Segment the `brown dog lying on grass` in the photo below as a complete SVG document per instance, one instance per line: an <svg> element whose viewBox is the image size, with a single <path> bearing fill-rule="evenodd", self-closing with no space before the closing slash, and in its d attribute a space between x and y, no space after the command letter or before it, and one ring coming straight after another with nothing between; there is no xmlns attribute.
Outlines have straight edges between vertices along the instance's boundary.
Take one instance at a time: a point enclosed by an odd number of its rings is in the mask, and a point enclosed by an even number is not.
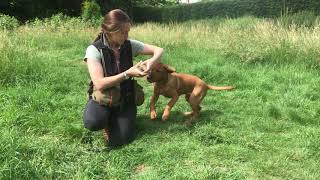
<svg viewBox="0 0 320 180"><path fill-rule="evenodd" d="M197 77L189 74L176 73L175 69L167 65L159 63L150 72L147 76L147 80L152 83L154 83L154 92L150 102L150 116L153 121L157 117L155 105L160 95L164 96L171 99L165 108L164 112L162 116L162 121L166 121L169 117L170 111L174 105L177 101L180 95L185 94L186 101L191 105L192 111L184 114L192 116L186 123L190 124L194 119L198 117L201 109L200 104L206 94L208 89L213 90L229 90L234 88L231 86L224 86L222 87L207 85L204 81Z"/></svg>

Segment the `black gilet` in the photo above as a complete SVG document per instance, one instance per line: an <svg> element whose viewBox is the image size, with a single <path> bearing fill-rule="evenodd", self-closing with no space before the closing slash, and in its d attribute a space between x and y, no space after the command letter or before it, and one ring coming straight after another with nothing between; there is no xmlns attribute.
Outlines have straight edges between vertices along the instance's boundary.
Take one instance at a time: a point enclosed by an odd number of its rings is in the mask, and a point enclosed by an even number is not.
<svg viewBox="0 0 320 180"><path fill-rule="evenodd" d="M108 46L110 45L104 43L104 37L105 36L101 35L101 38L91 44L96 47L102 56L101 62L102 64L104 60L105 68L103 64L102 65L102 66L105 70L104 75L105 77L112 76L116 75L125 71L131 67L133 66L133 60L131 44L129 40L127 40L121 45L120 50L120 56L118 64L112 49ZM132 78L125 80L120 83L121 93L121 98L125 98L129 100L128 98L133 98L132 93L133 95L133 82ZM90 97L93 91L93 82L91 81L89 85L89 88L88 93Z"/></svg>

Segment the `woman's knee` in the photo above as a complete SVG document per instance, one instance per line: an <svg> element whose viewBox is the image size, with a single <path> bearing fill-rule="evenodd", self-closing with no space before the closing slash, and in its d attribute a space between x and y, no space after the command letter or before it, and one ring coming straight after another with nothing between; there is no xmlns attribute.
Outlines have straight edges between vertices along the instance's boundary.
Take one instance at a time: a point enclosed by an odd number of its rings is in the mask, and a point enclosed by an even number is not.
<svg viewBox="0 0 320 180"><path fill-rule="evenodd" d="M105 107L101 106L95 102L91 100L89 100L85 109L83 117L84 127L92 131L94 131L102 129L106 127L107 127L108 117L110 113L109 112Z"/></svg>
<svg viewBox="0 0 320 180"><path fill-rule="evenodd" d="M84 118L84 127L89 130L92 131L96 131L101 129L104 127L101 127L97 120L93 119Z"/></svg>

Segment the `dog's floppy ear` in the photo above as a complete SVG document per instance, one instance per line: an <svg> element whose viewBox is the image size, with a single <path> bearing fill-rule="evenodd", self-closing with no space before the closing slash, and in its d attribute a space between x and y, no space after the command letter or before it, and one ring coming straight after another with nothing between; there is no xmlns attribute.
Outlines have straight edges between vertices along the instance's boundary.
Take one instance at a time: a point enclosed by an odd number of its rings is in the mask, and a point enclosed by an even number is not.
<svg viewBox="0 0 320 180"><path fill-rule="evenodd" d="M164 64L161 65L170 73L176 72L175 68L172 67L168 65Z"/></svg>

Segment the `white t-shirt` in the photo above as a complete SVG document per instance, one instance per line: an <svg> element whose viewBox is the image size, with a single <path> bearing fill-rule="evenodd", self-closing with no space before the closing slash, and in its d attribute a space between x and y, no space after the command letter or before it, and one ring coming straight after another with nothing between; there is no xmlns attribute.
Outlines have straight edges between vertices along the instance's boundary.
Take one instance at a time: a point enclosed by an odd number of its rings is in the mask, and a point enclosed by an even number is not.
<svg viewBox="0 0 320 180"><path fill-rule="evenodd" d="M88 58L95 60L100 62L101 58L101 54L100 53L96 47L92 45L91 45L86 49L86 53L84 59L85 61ZM133 57L138 55L143 49L144 47L144 43L141 42L136 40L129 39L130 43L131 43L132 53Z"/></svg>

